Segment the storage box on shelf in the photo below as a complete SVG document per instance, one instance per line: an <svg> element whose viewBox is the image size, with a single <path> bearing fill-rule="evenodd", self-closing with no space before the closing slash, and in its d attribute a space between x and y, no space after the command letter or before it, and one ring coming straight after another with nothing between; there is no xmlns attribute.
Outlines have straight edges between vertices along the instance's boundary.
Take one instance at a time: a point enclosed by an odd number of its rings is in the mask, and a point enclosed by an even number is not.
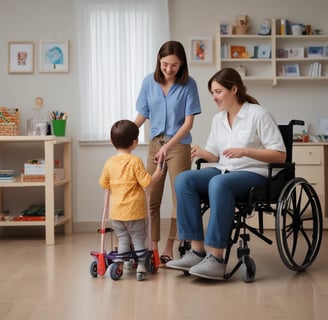
<svg viewBox="0 0 328 320"><path fill-rule="evenodd" d="M328 35L281 35L276 25L276 19L271 19L271 35L245 34L246 35L235 34L221 34L221 24L218 23L216 38L216 60L218 69L225 67L241 68L246 73L241 75L245 81L255 81L268 84L277 85L279 81L310 80L328 80ZM316 48L318 49L314 57L314 52ZM256 30L255 27L250 30Z"/></svg>
<svg viewBox="0 0 328 320"><path fill-rule="evenodd" d="M43 136L0 136L0 151L1 157L0 166L4 163L11 163L10 159L17 159L15 148L25 147L29 144L34 144L43 149L45 164L45 169L44 180L26 181L19 179L13 182L0 182L0 212L4 212L3 204L6 200L3 195L3 190L7 188L18 188L17 192L22 188L31 188L37 192L38 188L44 188L45 220L35 220L25 221L10 219L10 216L19 216L19 212L15 213L11 213L5 218L0 221L0 227L23 226L45 226L45 232L46 244L51 245L55 243L55 227L59 225L64 225L66 234L70 234L72 230L71 176L71 139L67 137ZM63 197L63 209L64 215L57 217L55 214L55 187L62 187L61 194ZM57 145L62 154L63 169L60 174L60 179L56 180L55 175L54 161L55 157L55 150ZM2 152L1 149L8 148L9 144L11 152ZM22 159L21 165L24 163L25 159Z"/></svg>
<svg viewBox="0 0 328 320"><path fill-rule="evenodd" d="M0 136L15 136L20 134L20 127L19 129L20 121L20 117L19 110L16 108L12 108L0 107Z"/></svg>

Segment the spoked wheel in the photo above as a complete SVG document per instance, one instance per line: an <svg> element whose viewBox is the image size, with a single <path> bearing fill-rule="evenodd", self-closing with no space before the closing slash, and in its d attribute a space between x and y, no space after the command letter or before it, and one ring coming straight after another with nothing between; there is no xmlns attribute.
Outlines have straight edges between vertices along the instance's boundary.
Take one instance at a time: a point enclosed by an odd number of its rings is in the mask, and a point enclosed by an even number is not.
<svg viewBox="0 0 328 320"><path fill-rule="evenodd" d="M278 200L275 221L275 228L278 250L283 263L290 269L294 271L303 271L309 267L315 259L319 251L322 238L322 213L319 199L313 187L303 178L296 178L287 183L282 191Z"/></svg>

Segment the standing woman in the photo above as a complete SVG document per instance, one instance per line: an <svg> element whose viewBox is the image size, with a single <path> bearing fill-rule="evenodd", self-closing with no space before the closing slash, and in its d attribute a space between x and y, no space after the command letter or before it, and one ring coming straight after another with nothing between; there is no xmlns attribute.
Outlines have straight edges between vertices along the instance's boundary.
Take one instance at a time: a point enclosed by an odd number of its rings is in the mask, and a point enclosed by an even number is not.
<svg viewBox="0 0 328 320"><path fill-rule="evenodd" d="M160 209L164 188L166 173L169 172L173 205L169 235L159 262L163 264L173 259L173 245L176 238L176 198L174 187L175 178L180 172L191 169L190 146L192 139L190 132L192 128L195 115L201 113L200 102L196 82L189 76L187 60L183 45L176 41L168 41L161 46L158 53L155 72L145 77L136 104L138 114L134 122L140 127L148 118L150 122L150 141L147 164L147 171L152 174L156 169L156 163L165 161L164 175L149 194L150 200L150 207L152 238L152 249L157 252L160 239Z"/></svg>

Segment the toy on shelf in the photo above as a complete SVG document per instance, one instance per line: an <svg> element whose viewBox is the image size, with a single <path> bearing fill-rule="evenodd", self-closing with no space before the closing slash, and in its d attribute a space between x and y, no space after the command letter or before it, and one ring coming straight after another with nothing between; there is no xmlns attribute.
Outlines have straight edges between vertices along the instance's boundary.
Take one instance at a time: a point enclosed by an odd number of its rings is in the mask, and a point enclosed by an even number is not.
<svg viewBox="0 0 328 320"><path fill-rule="evenodd" d="M248 15L238 15L236 18L236 23L234 26L234 33L237 34L243 35L247 33L249 31L250 27L249 23L249 19Z"/></svg>

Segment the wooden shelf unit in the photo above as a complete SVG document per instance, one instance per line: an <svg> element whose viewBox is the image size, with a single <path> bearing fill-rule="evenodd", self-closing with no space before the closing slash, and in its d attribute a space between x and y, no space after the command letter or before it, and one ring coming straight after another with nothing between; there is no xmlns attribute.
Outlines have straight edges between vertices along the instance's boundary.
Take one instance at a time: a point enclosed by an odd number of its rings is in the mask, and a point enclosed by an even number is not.
<svg viewBox="0 0 328 320"><path fill-rule="evenodd" d="M220 34L220 23L218 23L216 35L216 65L218 70L224 67L231 67L236 68L242 66L246 68L246 75L242 80L270 84L274 86L283 81L328 81L328 56L320 57L307 57L306 48L310 46L321 46L328 47L328 35L302 35L298 36L292 35L280 35L276 29L276 19L272 19L271 24L272 24L271 35L245 34L246 35L232 34ZM232 58L230 50L231 46L246 46L253 47L262 45L271 47L271 54L269 58ZM287 58L277 58L277 49L286 49L289 48L304 48L306 55L302 58L291 57ZM299 66L299 76L282 76L278 75L280 67L296 64ZM310 67L315 61L321 63L322 67L320 76L308 76ZM225 52L226 57L222 57Z"/></svg>
<svg viewBox="0 0 328 320"><path fill-rule="evenodd" d="M45 191L45 221L14 221L12 220L0 221L0 227L23 226L45 226L45 232L46 244L51 245L55 244L55 227L59 225L64 225L65 234L72 234L72 211L71 188L71 139L67 137L45 136L0 136L0 151L2 143L11 144L21 144L36 143L43 147L46 170L44 182L0 182L0 210L3 210L2 206L3 204L2 190L5 188L25 188L42 187ZM62 145L62 157L65 179L58 181L54 181L54 171L55 149L56 145ZM57 218L55 216L55 188L59 186L63 186L63 190L64 216ZM14 157L14 154L2 154L1 157ZM2 167L0 161L0 169L7 169Z"/></svg>

